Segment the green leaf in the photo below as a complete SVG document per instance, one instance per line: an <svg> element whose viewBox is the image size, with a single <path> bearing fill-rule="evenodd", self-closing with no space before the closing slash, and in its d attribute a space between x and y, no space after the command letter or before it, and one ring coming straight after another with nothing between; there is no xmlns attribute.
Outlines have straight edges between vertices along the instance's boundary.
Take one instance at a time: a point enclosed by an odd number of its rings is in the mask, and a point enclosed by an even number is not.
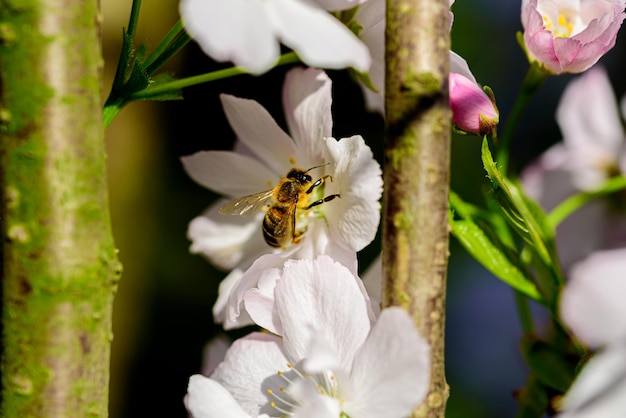
<svg viewBox="0 0 626 418"><path fill-rule="evenodd" d="M542 298L534 283L524 273L524 269L514 253L501 242L494 233L485 226L481 227L469 219L452 220L452 233L468 252L488 270L504 282L525 295L537 301L542 301Z"/></svg>
<svg viewBox="0 0 626 418"><path fill-rule="evenodd" d="M544 264L554 270L558 261L553 259L554 253L552 249L554 233L545 219L545 215L539 206L533 203L529 205L530 199L526 197L519 186L503 177L493 160L486 138L484 138L482 148L482 158L484 167L492 184L492 193L508 223L525 242L537 253Z"/></svg>
<svg viewBox="0 0 626 418"><path fill-rule="evenodd" d="M545 385L562 393L566 392L575 378L575 365L568 360L567 354L559 350L554 346L542 341L532 338L523 338L521 345L522 353L533 374Z"/></svg>
<svg viewBox="0 0 626 418"><path fill-rule="evenodd" d="M539 380L536 376L532 375L528 377L525 387L517 392L515 396L520 406L520 408L514 418L541 418L545 416L545 412L549 409L550 403L550 399L546 388Z"/></svg>
<svg viewBox="0 0 626 418"><path fill-rule="evenodd" d="M150 95L150 89L155 88L175 80L176 79L169 74L165 73L162 73L155 76L151 79L151 83L149 87L144 90L145 98L151 100L156 101L183 100L182 90L176 88L166 91L158 93L154 95Z"/></svg>

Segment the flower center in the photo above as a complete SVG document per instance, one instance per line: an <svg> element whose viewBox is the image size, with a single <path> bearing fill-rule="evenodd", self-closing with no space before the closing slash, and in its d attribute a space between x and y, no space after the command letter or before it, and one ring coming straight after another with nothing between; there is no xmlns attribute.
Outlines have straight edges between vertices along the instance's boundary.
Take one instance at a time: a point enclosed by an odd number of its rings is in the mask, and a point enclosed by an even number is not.
<svg viewBox="0 0 626 418"><path fill-rule="evenodd" d="M544 27L552 32L554 37L560 37L565 38L571 36L574 30L574 24L576 17L575 12L571 10L560 10L554 22L548 15L543 15Z"/></svg>
<svg viewBox="0 0 626 418"><path fill-rule="evenodd" d="M269 405L278 415L271 414L271 416L286 417L293 416L296 408L306 402L310 395L320 395L341 400L337 382L333 373L329 371L322 373L313 375L304 372L287 363L287 371L278 371L277 375L283 383L276 388L270 388L266 390L267 396L269 401ZM295 394L291 389L296 385L303 385ZM347 416L342 413L341 417ZM302 390L305 386L307 390Z"/></svg>

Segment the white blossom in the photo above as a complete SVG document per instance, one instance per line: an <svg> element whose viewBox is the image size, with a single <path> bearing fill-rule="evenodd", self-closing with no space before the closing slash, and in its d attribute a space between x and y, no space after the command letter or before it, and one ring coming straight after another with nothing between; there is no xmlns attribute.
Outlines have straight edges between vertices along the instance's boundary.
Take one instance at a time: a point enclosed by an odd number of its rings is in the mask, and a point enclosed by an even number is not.
<svg viewBox="0 0 626 418"><path fill-rule="evenodd" d="M557 121L564 139L550 148L522 172L521 179L528 194L539 201L546 210L550 210L563 200L576 192L593 190L617 173L623 173L626 166L626 150L624 146L624 132L616 99L608 77L602 67L596 66L569 84L563 94L557 109ZM626 223L623 217L611 212L606 200L597 200L588 204L563 222L557 229L557 242L562 263L566 266L598 249L619 247L626 244Z"/></svg>
<svg viewBox="0 0 626 418"><path fill-rule="evenodd" d="M324 255L313 260L288 261L285 265L283 273L275 288L276 312L282 338L272 334L254 333L235 342L227 353L225 360L209 378L199 375L191 376L188 391L188 408L195 418L228 417L286 416L336 418L342 413L353 418L404 418L427 394L429 378L429 347L418 333L408 314L399 308L386 308L372 327L368 313L368 302L356 284L358 280L348 269Z"/></svg>
<svg viewBox="0 0 626 418"><path fill-rule="evenodd" d="M623 300L626 290L626 248L597 252L575 266L561 298L560 311L563 320L579 339L590 347L599 350L583 368L561 403L562 413L558 418L581 418L620 417L626 415L626 305Z"/></svg>
<svg viewBox="0 0 626 418"><path fill-rule="evenodd" d="M365 0L180 0L180 12L186 29L207 55L218 61L231 61L252 73L260 74L273 67L280 55L280 42L294 50L307 65L323 68L340 68L353 67L360 71L366 71L370 65L370 58L368 50L356 36L327 10L335 11L353 7Z"/></svg>
<svg viewBox="0 0 626 418"><path fill-rule="evenodd" d="M370 149L359 135L337 140L332 137L331 94L331 81L324 72L313 69L293 69L286 77L283 98L290 137L276 123L263 107L256 102L227 95L221 95L225 113L243 148L240 152L222 151L203 151L182 159L185 169L196 182L230 198L236 198L273 188L294 167L306 169L324 164L309 173L316 179L331 174L334 181L327 180L322 187L317 188L313 200L336 193L341 197L297 214L298 228L307 228L300 242L283 249L273 249L263 241L261 226L264 213L259 212L247 217L220 215L217 210L225 201L221 200L212 206L202 215L191 222L188 233L192 241L191 252L202 254L219 267L233 270L220 286L219 297L214 309L215 318L227 328L249 324L250 319L243 309L243 293L255 287L267 269L280 268L287 258L313 258L319 254L329 254L356 273L356 254L374 239L379 222L382 187L381 170Z"/></svg>

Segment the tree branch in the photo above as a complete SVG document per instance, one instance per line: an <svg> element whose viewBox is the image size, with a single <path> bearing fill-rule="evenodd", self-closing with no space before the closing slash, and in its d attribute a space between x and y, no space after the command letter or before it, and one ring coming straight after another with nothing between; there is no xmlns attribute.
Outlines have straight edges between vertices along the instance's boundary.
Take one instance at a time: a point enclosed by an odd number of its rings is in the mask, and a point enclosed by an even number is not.
<svg viewBox="0 0 626 418"><path fill-rule="evenodd" d="M5 2L0 11L0 131L2 135L0 160L2 255L3 296L2 416L68 417L73 416L107 416L112 301L121 268L116 256L109 220L104 137L101 118L101 84L100 13L98 0L23 0Z"/></svg>
<svg viewBox="0 0 626 418"><path fill-rule="evenodd" d="M449 390L445 380L444 358L445 283L448 254L448 193L449 187L450 115L448 89L449 51L449 0L387 0L386 31L386 136L384 178L385 182L383 226L383 306L395 305L405 307L413 317L421 334L428 340L431 346L431 380L427 398L414 412L415 417L444 417Z"/></svg>

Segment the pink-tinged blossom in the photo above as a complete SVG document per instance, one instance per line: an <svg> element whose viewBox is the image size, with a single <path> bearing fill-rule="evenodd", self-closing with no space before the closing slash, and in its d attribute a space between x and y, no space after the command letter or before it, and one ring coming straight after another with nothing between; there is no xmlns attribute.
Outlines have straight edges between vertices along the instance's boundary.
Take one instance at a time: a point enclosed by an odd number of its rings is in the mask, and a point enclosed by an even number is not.
<svg viewBox="0 0 626 418"><path fill-rule="evenodd" d="M273 417L292 416L318 418L336 418L340 416L355 418L404 418L426 396L429 379L429 348L406 312L397 307L383 310L377 321L372 324L368 315L368 304L356 283L359 279L343 266L325 255L313 260L288 261L285 265L283 275L275 287L276 315L282 337L272 334L254 333L234 342L222 363L209 378L199 375L192 376L189 383L187 405L194 418L233 417Z"/></svg>
<svg viewBox="0 0 626 418"><path fill-rule="evenodd" d="M583 72L594 64L615 45L617 34L624 18L624 0L522 0L521 18L524 29L523 36L527 55L531 62L536 62L554 74Z"/></svg>
<svg viewBox="0 0 626 418"><path fill-rule="evenodd" d="M451 52L450 62L449 91L450 106L452 111L452 120L456 127L462 131L482 136L493 133L499 121L499 112L493 101L477 83L465 60L455 53Z"/></svg>
<svg viewBox="0 0 626 418"><path fill-rule="evenodd" d="M280 54L280 42L294 50L302 60L310 66L335 69L353 67L360 71L368 71L371 60L366 46L346 27L326 10L336 11L354 7L365 0L181 0L180 11L186 29L207 55L218 61L230 61L252 73L257 74L263 73L274 66Z"/></svg>
<svg viewBox="0 0 626 418"><path fill-rule="evenodd" d="M595 67L567 85L557 109L557 121L564 139L549 149L522 172L521 179L528 194L537 199L546 210L551 210L559 203L576 192L595 190L616 173L624 173L626 158L624 146L624 132L616 99L606 72L600 67ZM586 205L563 222L557 229L557 242L562 263L566 266L598 249L613 248L626 244L626 218L611 210L606 200L596 200Z"/></svg>
<svg viewBox="0 0 626 418"><path fill-rule="evenodd" d="M626 248L597 252L574 266L560 301L560 311L563 321L573 332L581 342L598 351L584 367L561 402L560 409L564 411L558 418L579 418L620 417L626 415L626 305L623 299L626 294Z"/></svg>
<svg viewBox="0 0 626 418"><path fill-rule="evenodd" d="M281 129L264 108L256 102L227 95L220 96L227 118L238 138L236 151L203 151L182 159L186 171L196 182L231 199L271 189L294 167L306 169L328 163L310 172L315 179L332 174L334 181L327 180L323 187L318 187L311 197L311 201L333 194L340 194L341 197L297 214L297 227L306 230L299 243L290 245L285 249L273 249L264 242L261 228L264 211L257 211L249 216L229 216L218 213L218 209L226 200L218 201L190 223L188 235L192 240L191 251L203 255L220 268L232 271L220 285L219 294L214 310L215 320L228 328L250 324L251 320L243 308L243 295L262 282L270 269L281 268L286 259L311 259L320 254L329 254L356 273L356 254L374 239L380 219L380 198L382 191L381 169L362 137L356 136L337 140L332 137L331 92L331 81L322 70L297 68L287 73L283 94L283 101L291 137Z"/></svg>

